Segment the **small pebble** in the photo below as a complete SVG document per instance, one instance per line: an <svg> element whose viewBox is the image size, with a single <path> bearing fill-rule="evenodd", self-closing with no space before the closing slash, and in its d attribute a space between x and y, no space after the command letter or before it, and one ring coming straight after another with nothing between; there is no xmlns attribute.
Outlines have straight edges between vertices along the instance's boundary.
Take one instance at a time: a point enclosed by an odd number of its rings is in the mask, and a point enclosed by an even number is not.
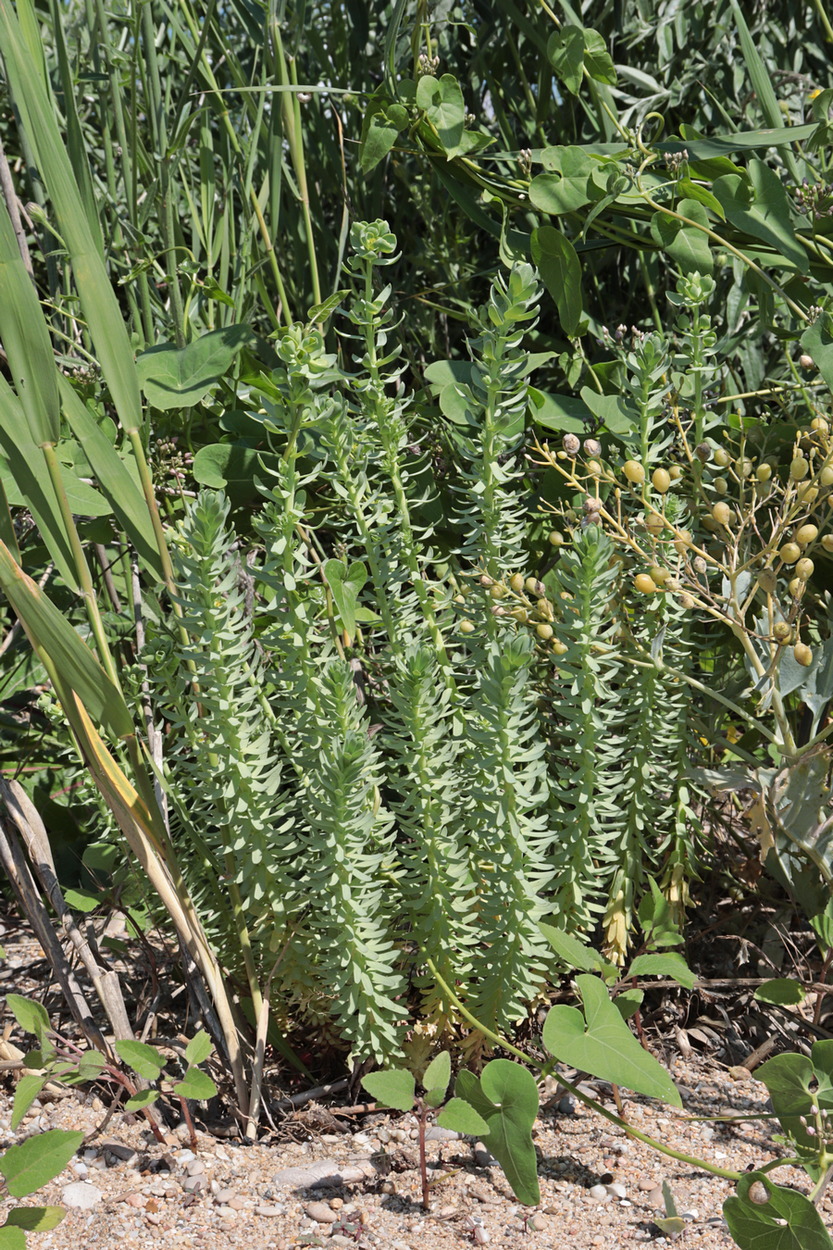
<svg viewBox="0 0 833 1250"><path fill-rule="evenodd" d="M102 1191L86 1181L80 1181L64 1186L61 1192L63 1202L66 1206L79 1209L88 1209L97 1205L104 1196Z"/></svg>
<svg viewBox="0 0 833 1250"><path fill-rule="evenodd" d="M187 1193L195 1193L203 1191L207 1188L207 1182L205 1177L197 1175L198 1176L188 1176L182 1182L182 1188Z"/></svg>
<svg viewBox="0 0 833 1250"><path fill-rule="evenodd" d="M188 1176L199 1176L205 1174L205 1165L202 1160L193 1156L187 1163L185 1169Z"/></svg>
<svg viewBox="0 0 833 1250"><path fill-rule="evenodd" d="M327 1224L336 1222L338 1217L328 1204L322 1202L313 1202L306 1205L304 1209L306 1215L317 1223L322 1223Z"/></svg>
<svg viewBox="0 0 833 1250"><path fill-rule="evenodd" d="M654 1179L646 1177L641 1177L637 1183L637 1187L640 1192L650 1192L655 1188L656 1184Z"/></svg>
<svg viewBox="0 0 833 1250"><path fill-rule="evenodd" d="M214 1194L214 1200L219 1205L227 1205L236 1195L235 1191L228 1187L220 1187Z"/></svg>
<svg viewBox="0 0 833 1250"><path fill-rule="evenodd" d="M264 1218L276 1218L286 1213L286 1207L282 1205L258 1204L255 1208L255 1214Z"/></svg>
<svg viewBox="0 0 833 1250"><path fill-rule="evenodd" d="M216 1213L223 1221L230 1222L234 1221L237 1217L237 1211L233 1208L229 1206L221 1206L216 1208Z"/></svg>
<svg viewBox="0 0 833 1250"><path fill-rule="evenodd" d="M602 1203L610 1201L611 1196L606 1186L601 1184L596 1184L589 1188L587 1192L591 1200Z"/></svg>
<svg viewBox="0 0 833 1250"><path fill-rule="evenodd" d="M626 1188L623 1184L616 1182L605 1185L611 1196L617 1198L622 1199L626 1198L627 1194Z"/></svg>

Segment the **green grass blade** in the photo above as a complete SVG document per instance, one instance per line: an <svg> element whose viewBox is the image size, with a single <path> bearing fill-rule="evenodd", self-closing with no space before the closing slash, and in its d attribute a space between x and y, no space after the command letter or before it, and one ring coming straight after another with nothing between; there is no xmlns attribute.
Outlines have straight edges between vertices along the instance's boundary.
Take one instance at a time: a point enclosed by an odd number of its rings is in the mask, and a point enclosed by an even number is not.
<svg viewBox="0 0 833 1250"><path fill-rule="evenodd" d="M55 364L49 335L36 292L19 251L13 227L5 202L0 198L0 335L23 412L32 438L38 445L57 442L60 430L60 408L58 396Z"/></svg>
<svg viewBox="0 0 833 1250"><path fill-rule="evenodd" d="M156 543L153 527L140 486L121 457L65 377L59 377L59 388L65 417L75 437L81 446L101 492L105 496L143 564L159 580L164 580L163 565Z"/></svg>
<svg viewBox="0 0 833 1250"><path fill-rule="evenodd" d="M131 714L121 693L101 667L93 654L69 623L32 579L23 572L6 546L0 542L0 586L18 617L32 645L39 655L45 655L89 711L91 717L104 727L113 738L119 739L133 734L134 728Z"/></svg>
<svg viewBox="0 0 833 1250"><path fill-rule="evenodd" d="M52 483L44 468L42 454L31 437L21 405L4 378L0 374L0 455L7 463L12 481L20 499L11 494L12 502L24 504L32 514L39 532L60 575L68 586L79 591L74 559Z"/></svg>
<svg viewBox="0 0 833 1250"><path fill-rule="evenodd" d="M83 200L60 132L51 101L42 80L32 74L30 61L19 23L10 0L0 0L0 49L9 85L57 216L60 233L69 252L82 309L115 406L124 429L136 431L141 427L141 401L132 352L120 308L107 274L104 260L88 222Z"/></svg>
<svg viewBox="0 0 833 1250"><path fill-rule="evenodd" d="M784 120L772 83L772 78L763 61L753 40L739 4L737 0L729 0L739 36L743 56L749 75L750 81L768 126L774 128L780 127ZM785 150L784 159L791 175L798 184L802 181L796 160L791 151Z"/></svg>

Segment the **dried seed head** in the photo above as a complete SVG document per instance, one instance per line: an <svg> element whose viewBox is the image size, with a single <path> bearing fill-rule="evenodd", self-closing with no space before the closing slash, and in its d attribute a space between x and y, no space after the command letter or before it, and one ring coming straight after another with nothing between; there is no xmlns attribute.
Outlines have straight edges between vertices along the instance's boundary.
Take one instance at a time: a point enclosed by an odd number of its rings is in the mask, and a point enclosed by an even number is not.
<svg viewBox="0 0 833 1250"><path fill-rule="evenodd" d="M696 572L700 574L706 573L708 568L707 561L701 556L697 556L693 562L693 567Z"/></svg>
<svg viewBox="0 0 833 1250"><path fill-rule="evenodd" d="M574 457L579 453L581 446L580 440L575 434L567 433L562 437L562 445L563 449L569 457Z"/></svg>
<svg viewBox="0 0 833 1250"><path fill-rule="evenodd" d="M816 366L812 356L804 352L799 359L799 363L802 368L807 370L812 369Z"/></svg>
<svg viewBox="0 0 833 1250"><path fill-rule="evenodd" d="M694 454L700 462L704 464L709 462L712 458L713 454L713 450L710 444L706 442L702 442L696 446Z"/></svg>
<svg viewBox="0 0 833 1250"><path fill-rule="evenodd" d="M583 507L586 514L597 514L601 511L602 505L602 501L597 497L592 497L588 496L584 501Z"/></svg>
<svg viewBox="0 0 833 1250"><path fill-rule="evenodd" d="M587 438L583 444L583 449L586 455L592 457L599 457L602 453L602 447L600 442L594 438Z"/></svg>

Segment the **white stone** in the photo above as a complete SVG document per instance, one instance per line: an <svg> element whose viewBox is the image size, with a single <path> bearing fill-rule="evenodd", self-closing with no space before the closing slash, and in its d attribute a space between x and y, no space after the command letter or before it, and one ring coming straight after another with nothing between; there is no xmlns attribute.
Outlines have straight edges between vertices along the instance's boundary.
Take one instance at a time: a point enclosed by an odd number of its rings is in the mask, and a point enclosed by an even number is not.
<svg viewBox="0 0 833 1250"><path fill-rule="evenodd" d="M104 1197L103 1192L91 1184L85 1181L79 1181L65 1186L62 1190L62 1202L69 1207L83 1209L88 1209L97 1205Z"/></svg>

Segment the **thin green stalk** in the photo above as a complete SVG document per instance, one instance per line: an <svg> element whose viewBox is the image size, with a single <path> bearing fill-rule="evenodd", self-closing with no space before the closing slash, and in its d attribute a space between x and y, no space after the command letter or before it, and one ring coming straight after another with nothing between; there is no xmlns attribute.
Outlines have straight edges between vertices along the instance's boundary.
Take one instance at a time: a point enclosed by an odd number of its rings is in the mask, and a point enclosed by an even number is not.
<svg viewBox="0 0 833 1250"><path fill-rule="evenodd" d="M178 348L185 347L184 314L176 260L176 246L170 156L159 65L156 50L156 37L151 0L145 0L142 10L143 48L148 74L148 92L150 100L150 114L155 147L158 157L160 222L166 259L167 283L171 298L171 308L175 341Z"/></svg>
<svg viewBox="0 0 833 1250"><path fill-rule="evenodd" d="M308 186L298 91L286 91L281 93L281 99L284 127L299 193L304 225L314 303L319 305L322 301ZM271 23L271 32L278 72L281 85L298 86L297 65L294 58L290 59L288 75L279 24L276 20Z"/></svg>

